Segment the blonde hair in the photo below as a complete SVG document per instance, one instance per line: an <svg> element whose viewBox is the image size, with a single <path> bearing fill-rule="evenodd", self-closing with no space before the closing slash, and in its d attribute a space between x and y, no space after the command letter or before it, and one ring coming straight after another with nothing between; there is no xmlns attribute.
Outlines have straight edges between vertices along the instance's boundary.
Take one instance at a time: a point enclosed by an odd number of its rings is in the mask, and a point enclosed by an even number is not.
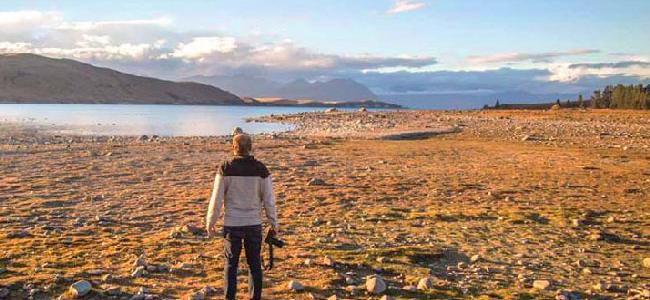
<svg viewBox="0 0 650 300"><path fill-rule="evenodd" d="M252 148L252 139L249 135L242 133L235 135L232 142L233 151L235 155L247 155L251 152Z"/></svg>

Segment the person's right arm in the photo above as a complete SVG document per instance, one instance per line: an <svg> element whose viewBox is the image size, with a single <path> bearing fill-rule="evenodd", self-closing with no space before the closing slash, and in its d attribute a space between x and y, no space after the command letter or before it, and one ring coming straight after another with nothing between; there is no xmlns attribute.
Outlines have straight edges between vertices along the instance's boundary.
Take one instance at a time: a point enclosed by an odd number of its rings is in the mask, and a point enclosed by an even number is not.
<svg viewBox="0 0 650 300"><path fill-rule="evenodd" d="M224 198L225 196L225 178L218 172L215 179L211 196L206 217L206 229L209 235L213 235L215 231L215 226L217 221L220 216Z"/></svg>

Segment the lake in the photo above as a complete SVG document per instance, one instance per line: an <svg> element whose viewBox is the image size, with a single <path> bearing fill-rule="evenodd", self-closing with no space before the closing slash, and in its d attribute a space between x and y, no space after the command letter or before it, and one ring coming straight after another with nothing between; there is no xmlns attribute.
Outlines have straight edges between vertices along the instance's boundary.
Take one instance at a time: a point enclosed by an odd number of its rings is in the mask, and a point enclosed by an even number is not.
<svg viewBox="0 0 650 300"><path fill-rule="evenodd" d="M269 133L285 131L291 129L290 125L286 125L274 123L246 123L244 118L273 114L282 114L324 110L326 108L302 107L221 106L178 105L124 105L102 104L0 104L0 123L15 123L43 127L54 133L81 135L148 135L171 136L210 136L230 134L233 127L240 127L247 133Z"/></svg>

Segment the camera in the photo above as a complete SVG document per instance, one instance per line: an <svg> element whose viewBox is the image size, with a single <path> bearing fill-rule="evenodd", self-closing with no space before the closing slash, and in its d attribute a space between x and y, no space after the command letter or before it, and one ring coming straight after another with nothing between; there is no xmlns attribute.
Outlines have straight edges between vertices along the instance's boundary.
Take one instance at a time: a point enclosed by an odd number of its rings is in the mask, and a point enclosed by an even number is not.
<svg viewBox="0 0 650 300"><path fill-rule="evenodd" d="M270 229L266 236L265 241L265 243L270 244L268 245L274 246L280 248L284 247L285 243L285 242L275 236L275 232L271 230Z"/></svg>

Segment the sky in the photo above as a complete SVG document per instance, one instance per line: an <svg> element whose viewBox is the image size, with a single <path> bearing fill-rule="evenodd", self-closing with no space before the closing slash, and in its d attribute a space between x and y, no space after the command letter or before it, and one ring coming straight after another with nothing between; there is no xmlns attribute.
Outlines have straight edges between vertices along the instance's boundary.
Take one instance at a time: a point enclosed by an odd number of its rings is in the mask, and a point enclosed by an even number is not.
<svg viewBox="0 0 650 300"><path fill-rule="evenodd" d="M288 81L296 79L323 80L334 78L350 78L365 84L378 94L504 93L522 91L534 94L566 94L587 93L606 84L621 83L649 83L650 69L650 0L555 0L537 1L503 0L357 0L304 1L284 0L209 1L205 0L109 1L58 1L2 0L0 4L0 53L29 52L55 57L65 57L141 75L180 80L194 75L253 76L279 81Z"/></svg>

